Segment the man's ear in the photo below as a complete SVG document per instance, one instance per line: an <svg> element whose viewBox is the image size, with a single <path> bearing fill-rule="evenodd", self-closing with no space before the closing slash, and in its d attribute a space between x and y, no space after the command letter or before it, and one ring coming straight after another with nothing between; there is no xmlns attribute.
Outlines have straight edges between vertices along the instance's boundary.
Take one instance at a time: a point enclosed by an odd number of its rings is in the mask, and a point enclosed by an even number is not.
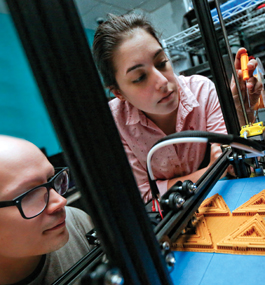
<svg viewBox="0 0 265 285"><path fill-rule="evenodd" d="M115 88L113 88L109 90L116 96L114 97L116 97L122 101L125 101L125 99L121 93L119 89Z"/></svg>

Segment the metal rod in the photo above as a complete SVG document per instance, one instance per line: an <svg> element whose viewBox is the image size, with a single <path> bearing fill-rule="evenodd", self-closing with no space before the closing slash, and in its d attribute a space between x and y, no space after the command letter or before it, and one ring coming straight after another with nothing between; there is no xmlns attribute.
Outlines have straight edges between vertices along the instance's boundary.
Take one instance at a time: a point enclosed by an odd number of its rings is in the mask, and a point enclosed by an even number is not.
<svg viewBox="0 0 265 285"><path fill-rule="evenodd" d="M102 247L112 265L120 269L126 284L160 285L172 284L165 262L151 225L121 142L118 131L108 106L107 100L88 45L87 40L73 1L67 0L7 0L10 11L30 64L69 165L86 206L96 228Z"/></svg>
<svg viewBox="0 0 265 285"><path fill-rule="evenodd" d="M204 44L206 50L210 68L213 75L219 100L224 118L227 130L229 134L239 135L240 127L234 102L230 87L230 83L227 76L218 40L215 31L209 7L207 0L193 0L193 4L196 15Z"/></svg>
<svg viewBox="0 0 265 285"><path fill-rule="evenodd" d="M229 42L225 26L223 19L218 0L214 0L216 5L217 12L218 14L221 27L223 33L226 46L228 54L230 59L230 63L232 68L232 71L236 85L238 92L238 94L240 101L244 117L246 125L250 124L249 123L247 115L244 104L243 98L240 87L239 82L237 77L236 68L235 70L233 55L232 55Z"/></svg>

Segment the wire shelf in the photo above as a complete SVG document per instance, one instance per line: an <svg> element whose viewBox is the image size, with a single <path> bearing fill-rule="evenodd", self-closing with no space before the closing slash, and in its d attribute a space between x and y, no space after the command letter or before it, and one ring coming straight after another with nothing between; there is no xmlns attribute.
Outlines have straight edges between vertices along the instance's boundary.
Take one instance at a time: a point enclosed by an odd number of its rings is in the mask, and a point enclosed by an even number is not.
<svg viewBox="0 0 265 285"><path fill-rule="evenodd" d="M238 32L244 32L245 36L250 36L256 34L265 30L265 8L256 9L258 5L265 3L265 0L249 0L236 6L231 8L226 11L222 11L222 16L224 21L228 36L235 38L238 34ZM173 49L179 51L184 52L182 51L197 53L203 46L201 35L198 24L197 24L179 33L168 38L163 40L165 46L169 51ZM221 29L219 23L219 19L218 15L213 16L213 21L217 32Z"/></svg>

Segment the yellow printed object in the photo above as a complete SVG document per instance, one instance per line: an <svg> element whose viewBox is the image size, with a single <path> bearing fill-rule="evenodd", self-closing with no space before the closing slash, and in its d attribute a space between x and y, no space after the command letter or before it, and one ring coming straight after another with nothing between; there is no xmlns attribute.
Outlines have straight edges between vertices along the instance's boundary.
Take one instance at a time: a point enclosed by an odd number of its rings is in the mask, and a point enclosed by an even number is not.
<svg viewBox="0 0 265 285"><path fill-rule="evenodd" d="M249 137L258 135L262 135L265 128L263 125L263 123L262 121L260 122L249 125L242 126L240 133L240 136L243 137Z"/></svg>

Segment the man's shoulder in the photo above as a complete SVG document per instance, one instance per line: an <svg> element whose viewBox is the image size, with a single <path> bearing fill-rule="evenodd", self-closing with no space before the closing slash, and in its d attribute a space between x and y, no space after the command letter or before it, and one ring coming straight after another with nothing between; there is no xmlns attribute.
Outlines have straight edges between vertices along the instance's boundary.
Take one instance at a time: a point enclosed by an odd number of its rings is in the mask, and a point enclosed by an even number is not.
<svg viewBox="0 0 265 285"><path fill-rule="evenodd" d="M29 285L37 285L41 284L46 285L50 285L65 272L85 255L91 248L85 235L88 232L93 228L93 226L89 216L83 211L77 208L67 206L65 207L66 213L66 226L68 230L69 234L69 240L64 246L57 250L53 252L46 254L46 258L45 263L40 273L36 279Z"/></svg>
<svg viewBox="0 0 265 285"><path fill-rule="evenodd" d="M83 211L79 209L74 207L67 206L65 207L66 211L66 223L69 231L78 229L86 233L92 229L93 227L93 225L91 219L88 214Z"/></svg>
<svg viewBox="0 0 265 285"><path fill-rule="evenodd" d="M86 213L82 210L78 208L70 206L66 206L65 208L67 216L72 219L76 218L83 219L89 218L88 214Z"/></svg>

